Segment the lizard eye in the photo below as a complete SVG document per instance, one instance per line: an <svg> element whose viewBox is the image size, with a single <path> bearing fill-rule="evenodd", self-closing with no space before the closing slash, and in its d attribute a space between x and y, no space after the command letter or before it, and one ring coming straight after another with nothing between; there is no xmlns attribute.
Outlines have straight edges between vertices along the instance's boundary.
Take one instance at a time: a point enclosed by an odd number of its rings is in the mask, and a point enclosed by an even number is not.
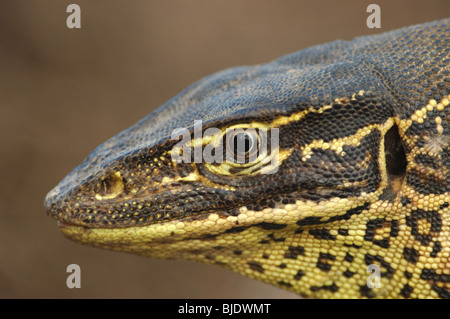
<svg viewBox="0 0 450 319"><path fill-rule="evenodd" d="M205 161L204 165L206 169L214 174L224 176L237 176L263 174L273 174L277 169L280 162L278 140L278 128L267 129L267 125L263 123L255 123L249 124L245 123L235 125L222 129L218 138L211 141L207 146L218 149L219 153L214 153L213 157L220 155L219 161Z"/></svg>
<svg viewBox="0 0 450 319"><path fill-rule="evenodd" d="M241 128L227 133L226 137L227 141L226 145L228 153L231 154L234 160L240 163L247 163L256 158L258 150L259 141L257 132L253 129L248 129L244 132Z"/></svg>

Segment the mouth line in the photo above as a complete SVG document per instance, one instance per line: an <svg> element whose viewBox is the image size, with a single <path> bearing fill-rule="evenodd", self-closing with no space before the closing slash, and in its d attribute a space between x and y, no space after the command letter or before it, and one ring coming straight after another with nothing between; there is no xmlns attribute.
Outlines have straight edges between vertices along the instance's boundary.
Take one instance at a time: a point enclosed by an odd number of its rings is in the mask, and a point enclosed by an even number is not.
<svg viewBox="0 0 450 319"><path fill-rule="evenodd" d="M161 224L165 222L182 221L190 221L206 219L210 215L215 213L224 218L231 216L236 216L240 214L240 208L245 207L248 209L252 209L254 202L244 202L224 207L207 207L203 210L198 207L188 211L183 211L183 209L163 211L147 211L136 208L128 212L121 212L117 209L106 206L96 208L90 207L78 207L75 210L71 209L59 208L53 207L47 211L47 215L57 220L59 228L74 226L79 226L88 229L98 228L99 229L113 229L139 227ZM268 201L272 196L261 198ZM118 212L109 213L114 210Z"/></svg>
<svg viewBox="0 0 450 319"><path fill-rule="evenodd" d="M93 221L92 225L85 222L88 216L74 218L70 217L71 211L62 216L58 216L51 212L47 212L50 216L57 220L57 224L58 228L73 227L82 227L86 229L123 229L127 228L148 226L160 224L165 222L182 221L189 221L206 219L211 214L217 214L221 217L235 216L238 214L237 210L241 207L246 206L246 203L223 208L204 210L194 210L187 213L183 213L182 215L170 217L167 215L156 220L148 222L148 221L141 222L134 220L127 219L121 220L120 219L114 220L110 218L108 219L103 219L103 217L112 216L106 213L100 213L96 214L98 220Z"/></svg>

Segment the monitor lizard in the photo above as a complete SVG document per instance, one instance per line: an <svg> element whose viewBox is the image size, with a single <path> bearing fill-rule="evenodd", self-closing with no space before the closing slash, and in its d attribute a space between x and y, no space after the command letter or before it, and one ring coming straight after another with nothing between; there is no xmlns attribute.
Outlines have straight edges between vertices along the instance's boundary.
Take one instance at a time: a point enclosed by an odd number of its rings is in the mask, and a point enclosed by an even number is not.
<svg viewBox="0 0 450 319"><path fill-rule="evenodd" d="M450 18L442 20L408 27L380 34L314 46L261 65L231 68L206 77L192 85L128 129L113 137L97 148L47 195L45 202L47 214L58 220L59 230L68 238L82 244L152 257L198 261L222 266L249 277L313 298L450 298L450 110L449 106L450 94ZM205 161L204 154L212 155L215 161Z"/></svg>

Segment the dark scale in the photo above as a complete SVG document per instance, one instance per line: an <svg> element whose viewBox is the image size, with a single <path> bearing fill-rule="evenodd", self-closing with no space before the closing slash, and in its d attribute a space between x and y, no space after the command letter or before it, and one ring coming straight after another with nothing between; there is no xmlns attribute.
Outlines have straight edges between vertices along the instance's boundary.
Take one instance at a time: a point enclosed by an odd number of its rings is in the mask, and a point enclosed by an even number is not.
<svg viewBox="0 0 450 319"><path fill-rule="evenodd" d="M334 283L330 285L318 286L312 286L311 285L310 290L314 292L321 290L327 290L331 292L337 292L339 289L339 287Z"/></svg>
<svg viewBox="0 0 450 319"><path fill-rule="evenodd" d="M296 280L300 280L305 274L305 272L301 270L297 270L299 271L294 276L293 278Z"/></svg>
<svg viewBox="0 0 450 319"><path fill-rule="evenodd" d="M327 272L331 270L332 264L329 262L333 262L336 258L334 255L327 253L320 253L319 256L316 266L316 267L325 272Z"/></svg>
<svg viewBox="0 0 450 319"><path fill-rule="evenodd" d="M382 277L391 278L395 272L395 268L394 270L389 263L384 260L382 256L376 255L372 255L368 253L365 256L365 261L366 265L377 264L379 264L382 271L381 270L381 275Z"/></svg>
<svg viewBox="0 0 450 319"><path fill-rule="evenodd" d="M262 273L264 273L264 269L262 265L260 263L252 261L251 261L247 263L252 270Z"/></svg>
<svg viewBox="0 0 450 319"><path fill-rule="evenodd" d="M403 255L406 260L411 263L414 264L418 261L419 254L418 251L413 248L411 248L405 247L403 251Z"/></svg>
<svg viewBox="0 0 450 319"><path fill-rule="evenodd" d="M389 248L390 237L396 237L398 234L398 221L394 220L388 221L383 218L377 218L379 219L369 220L366 225L366 232L363 240L374 242L373 243L383 248ZM376 230L385 228L386 226L389 227L389 232L385 238L379 239L375 239Z"/></svg>
<svg viewBox="0 0 450 319"><path fill-rule="evenodd" d="M268 223L264 222L256 225L257 226L261 227L262 229L269 230L276 230L283 229L287 227L287 225L286 224Z"/></svg>
<svg viewBox="0 0 450 319"><path fill-rule="evenodd" d="M287 239L284 237L277 237L272 233L273 234L269 234L268 236L272 241L277 242L283 242Z"/></svg>
<svg viewBox="0 0 450 319"><path fill-rule="evenodd" d="M412 210L410 216L406 216L406 224L411 228L411 233L422 245L427 246L431 242L432 238L432 234L439 234L441 230L442 226L442 221L441 217L438 212L432 211L426 211L418 209L419 210ZM424 219L430 223L431 225L428 231L424 233L419 232L418 224L421 219Z"/></svg>
<svg viewBox="0 0 450 319"><path fill-rule="evenodd" d="M409 284L405 284L405 285L400 292L401 295L405 298L409 298L409 297L413 291L414 290Z"/></svg>
<svg viewBox="0 0 450 319"><path fill-rule="evenodd" d="M350 263L353 262L354 258L354 256L353 256L349 253L347 251L345 258L344 256L344 260L350 262Z"/></svg>
<svg viewBox="0 0 450 319"><path fill-rule="evenodd" d="M282 286L288 287L292 287L292 284L282 281L279 281L278 284Z"/></svg>
<svg viewBox="0 0 450 319"><path fill-rule="evenodd" d="M304 255L305 254L305 250L304 247L298 246L291 246L287 249L289 250L284 254L284 258L295 259L300 255Z"/></svg>
<svg viewBox="0 0 450 319"><path fill-rule="evenodd" d="M314 236L314 238L321 239L330 240L334 240L337 238L333 235L331 235L329 230L327 229L313 229L315 230L310 230L309 233L310 234Z"/></svg>
<svg viewBox="0 0 450 319"><path fill-rule="evenodd" d="M343 274L346 278L350 278L356 273L347 269Z"/></svg>
<svg viewBox="0 0 450 319"><path fill-rule="evenodd" d="M442 246L440 242L439 241L435 241L437 242L434 242L433 248L431 254L430 252L430 257L437 257L438 253L442 250Z"/></svg>
<svg viewBox="0 0 450 319"><path fill-rule="evenodd" d="M375 298L376 296L373 290L366 285L362 285L364 286L360 286L360 294L365 297L371 299L371 298Z"/></svg>

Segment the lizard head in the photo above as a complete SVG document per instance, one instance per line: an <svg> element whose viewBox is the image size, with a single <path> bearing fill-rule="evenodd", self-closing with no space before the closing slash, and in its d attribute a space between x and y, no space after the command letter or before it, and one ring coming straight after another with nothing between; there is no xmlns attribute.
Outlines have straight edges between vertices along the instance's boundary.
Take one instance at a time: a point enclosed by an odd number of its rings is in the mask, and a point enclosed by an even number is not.
<svg viewBox="0 0 450 319"><path fill-rule="evenodd" d="M345 296L371 295L366 288L367 264L379 264L387 284L399 263L391 263L391 256L413 256L398 241L403 238L399 233L414 228L415 219L409 215L414 197L412 187L421 187L411 178L411 187L404 188L417 137L407 137L406 131L426 118L423 114L434 111L436 102L416 113L393 107L397 98L380 78L384 64L375 62L379 51L389 51L392 35L388 34L347 42L339 41L301 51L267 64L229 69L206 77L188 88L133 126L102 144L46 196L45 205L48 215L58 220L61 232L67 237L81 244L155 257L193 260L221 265L248 276L307 295L329 295L337 292ZM390 245L390 238L397 244Z"/></svg>
<svg viewBox="0 0 450 319"><path fill-rule="evenodd" d="M48 194L45 203L48 214L59 220L60 229L65 236L82 244L156 257L189 259L221 264L241 272L246 271L238 268L247 267L248 257L257 253L262 256L272 241L280 245L289 232L301 237L301 229L308 225L321 225L333 221L347 221L368 207L371 199L378 197L388 182L385 155L384 136L394 125L389 112L371 92L381 90L374 86L362 87L350 82L350 88L328 81L337 66L296 66L289 62L295 57L288 56L271 64L230 69L208 77L191 86L148 116L95 149L89 157ZM239 254L248 256L237 264L231 262ZM362 116L357 122L348 116L357 112ZM323 86L312 84L322 77ZM350 66L340 66L341 72Z"/></svg>

